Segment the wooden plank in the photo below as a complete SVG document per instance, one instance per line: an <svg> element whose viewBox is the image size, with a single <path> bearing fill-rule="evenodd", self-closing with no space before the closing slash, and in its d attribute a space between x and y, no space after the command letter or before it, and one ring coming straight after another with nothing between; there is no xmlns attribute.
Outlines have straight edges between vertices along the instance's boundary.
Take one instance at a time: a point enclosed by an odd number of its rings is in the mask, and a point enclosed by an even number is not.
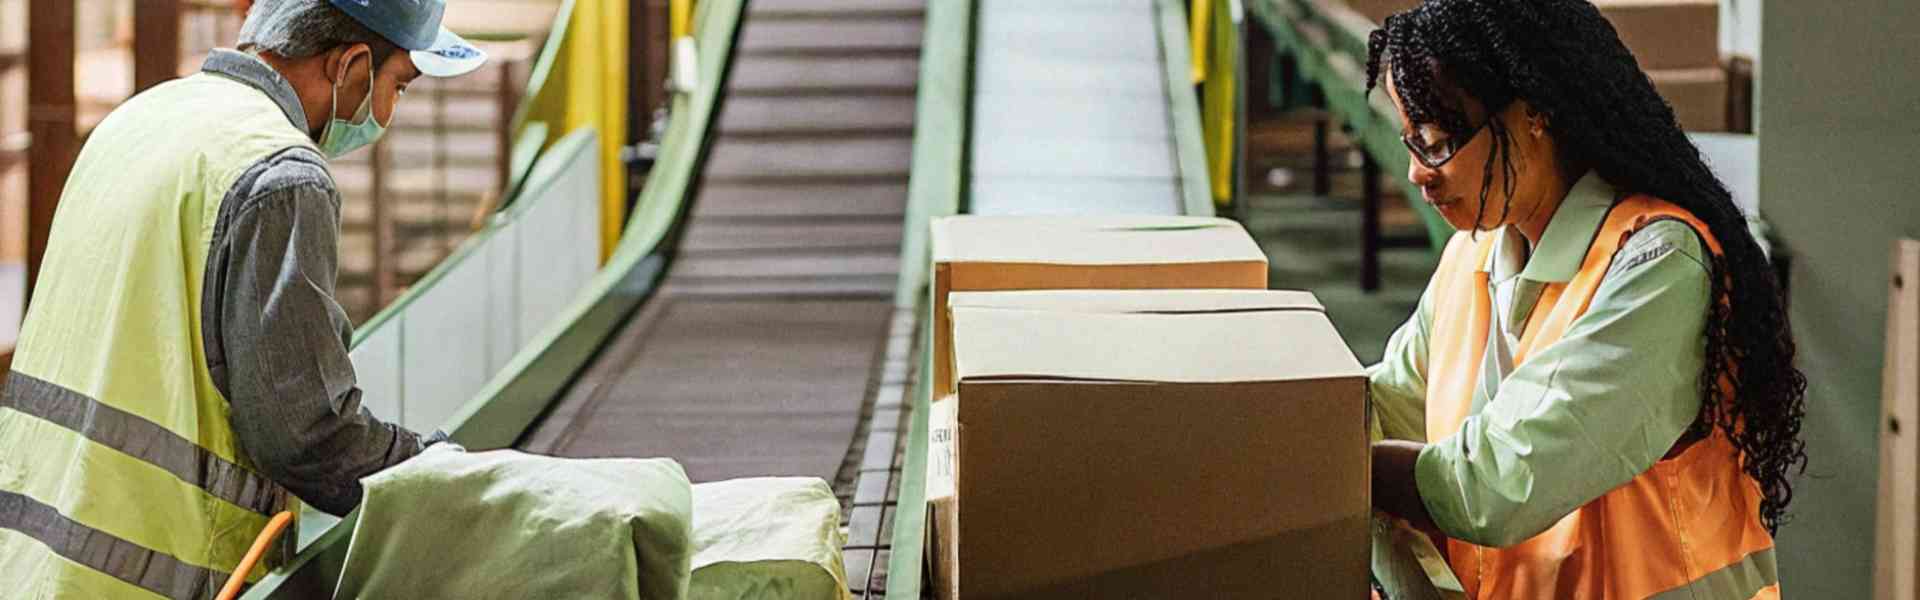
<svg viewBox="0 0 1920 600"><path fill-rule="evenodd" d="M1874 598L1878 600L1911 600L1920 596L1920 584L1915 581L1920 569L1920 479L1920 415L1920 241L1908 239L1895 242L1892 255L1883 376L1883 402L1880 437L1880 458Z"/></svg>
<svg viewBox="0 0 1920 600"><path fill-rule="evenodd" d="M137 94L153 86L178 76L181 62L181 46L180 41L182 8L180 0L139 0L133 7L134 32L133 49L134 71L133 93Z"/></svg>

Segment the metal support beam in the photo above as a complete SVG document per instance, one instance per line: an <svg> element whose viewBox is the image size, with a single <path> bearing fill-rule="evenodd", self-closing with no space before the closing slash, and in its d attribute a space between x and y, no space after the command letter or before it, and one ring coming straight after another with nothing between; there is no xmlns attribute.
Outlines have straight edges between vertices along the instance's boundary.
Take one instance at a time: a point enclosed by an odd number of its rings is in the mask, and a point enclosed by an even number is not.
<svg viewBox="0 0 1920 600"><path fill-rule="evenodd" d="M627 61L629 73L626 98L628 115L622 146L628 150L622 152L628 158L623 161L626 187L624 214L631 215L635 212L640 194L644 187L646 167L638 152L639 145L648 141L648 131L652 123L651 66L649 61L650 47L656 42L648 34L648 26L652 18L646 0L631 0L627 15L627 30L630 34Z"/></svg>
<svg viewBox="0 0 1920 600"><path fill-rule="evenodd" d="M514 139L514 116L517 112L518 92L515 77L514 61L498 60L499 80L495 95L497 121L495 125L497 153L495 166L497 174L497 194L501 197L490 205L497 207L504 204L511 183Z"/></svg>
<svg viewBox="0 0 1920 600"><path fill-rule="evenodd" d="M177 77L181 61L180 41L182 8L180 0L138 0L133 6L134 30L133 50L134 66L134 93L138 93L160 83Z"/></svg>
<svg viewBox="0 0 1920 600"><path fill-rule="evenodd" d="M27 208L27 299L31 298L33 286L46 251L54 213L77 151L77 113L75 91L75 3L71 0L31 0L28 6L28 126L31 136Z"/></svg>
<svg viewBox="0 0 1920 600"><path fill-rule="evenodd" d="M1371 154L1362 152L1362 171L1363 200L1362 219L1362 250L1360 274L1360 287L1364 292L1373 293L1381 287L1380 254L1383 246L1381 228L1382 192L1379 180L1381 169Z"/></svg>
<svg viewBox="0 0 1920 600"><path fill-rule="evenodd" d="M1292 109L1300 102L1299 96L1300 78L1298 60L1295 54L1290 52L1277 57L1277 74L1280 100L1279 107L1281 111Z"/></svg>
<svg viewBox="0 0 1920 600"><path fill-rule="evenodd" d="M1328 145L1330 118L1325 112L1315 115L1313 130L1313 175L1312 188L1314 196L1323 197L1330 195L1331 191L1331 159Z"/></svg>
<svg viewBox="0 0 1920 600"><path fill-rule="evenodd" d="M631 32L628 54L629 71L627 100L629 116L623 144L629 146L646 141L648 127L651 122L651 96L649 92L652 65L648 62L649 54L648 47L655 41L649 37L648 27L651 16L648 11L648 3L644 0L632 0L627 14L628 18L627 29Z"/></svg>
<svg viewBox="0 0 1920 600"><path fill-rule="evenodd" d="M644 79L646 104L648 112L644 119L650 124L652 120L651 111L665 107L667 103L666 82L668 71L670 36L669 28L670 10L667 0L644 0L646 8L644 36L635 36L645 47L646 56L643 68L640 72Z"/></svg>

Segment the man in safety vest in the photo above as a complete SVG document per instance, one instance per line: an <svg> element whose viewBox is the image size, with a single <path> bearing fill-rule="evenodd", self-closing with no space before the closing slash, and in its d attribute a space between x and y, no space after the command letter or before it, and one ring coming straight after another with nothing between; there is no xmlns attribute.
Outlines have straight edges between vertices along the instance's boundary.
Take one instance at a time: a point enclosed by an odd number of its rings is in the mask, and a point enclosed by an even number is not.
<svg viewBox="0 0 1920 600"><path fill-rule="evenodd" d="M352 325L334 298L341 199L325 161L375 142L392 122L398 100L415 77L464 75L484 63L485 54L441 27L445 0L258 0L248 13L236 51L215 50L197 74L163 84L127 101L98 126L79 155L54 218L49 244L0 404L0 594L10 598L200 598L213 596L271 516L303 501L329 513L346 514L360 502L359 479L412 457L432 442L365 410L346 347ZM268 566L290 554L292 535L269 556Z"/></svg>

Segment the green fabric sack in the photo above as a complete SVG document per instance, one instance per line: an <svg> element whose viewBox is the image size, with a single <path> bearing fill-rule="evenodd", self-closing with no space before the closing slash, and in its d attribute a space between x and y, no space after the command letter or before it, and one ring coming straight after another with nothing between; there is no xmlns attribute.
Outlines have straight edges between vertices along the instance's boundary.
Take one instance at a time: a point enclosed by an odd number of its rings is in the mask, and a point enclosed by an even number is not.
<svg viewBox="0 0 1920 600"><path fill-rule="evenodd" d="M439 444L419 456L363 480L365 493L334 599L437 598L602 598L678 600L687 596L690 566L691 486L680 464L668 459L564 459L508 451L470 452Z"/></svg>
<svg viewBox="0 0 1920 600"><path fill-rule="evenodd" d="M828 483L816 478L793 477L740 479L693 486L695 552L689 598L696 600L851 600L841 553L845 538L840 529L839 503Z"/></svg>

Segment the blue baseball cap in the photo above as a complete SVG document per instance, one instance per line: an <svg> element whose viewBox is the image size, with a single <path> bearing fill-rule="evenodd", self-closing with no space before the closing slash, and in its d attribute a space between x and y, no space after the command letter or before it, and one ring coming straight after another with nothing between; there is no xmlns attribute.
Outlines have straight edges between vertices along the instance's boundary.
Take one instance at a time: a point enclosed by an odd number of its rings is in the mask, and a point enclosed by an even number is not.
<svg viewBox="0 0 1920 600"><path fill-rule="evenodd" d="M442 22L446 6L446 0L329 0L330 4L344 12L366 27L409 52L413 61L422 74L435 77L452 77L466 74L480 67L487 59L485 52L444 27Z"/></svg>

